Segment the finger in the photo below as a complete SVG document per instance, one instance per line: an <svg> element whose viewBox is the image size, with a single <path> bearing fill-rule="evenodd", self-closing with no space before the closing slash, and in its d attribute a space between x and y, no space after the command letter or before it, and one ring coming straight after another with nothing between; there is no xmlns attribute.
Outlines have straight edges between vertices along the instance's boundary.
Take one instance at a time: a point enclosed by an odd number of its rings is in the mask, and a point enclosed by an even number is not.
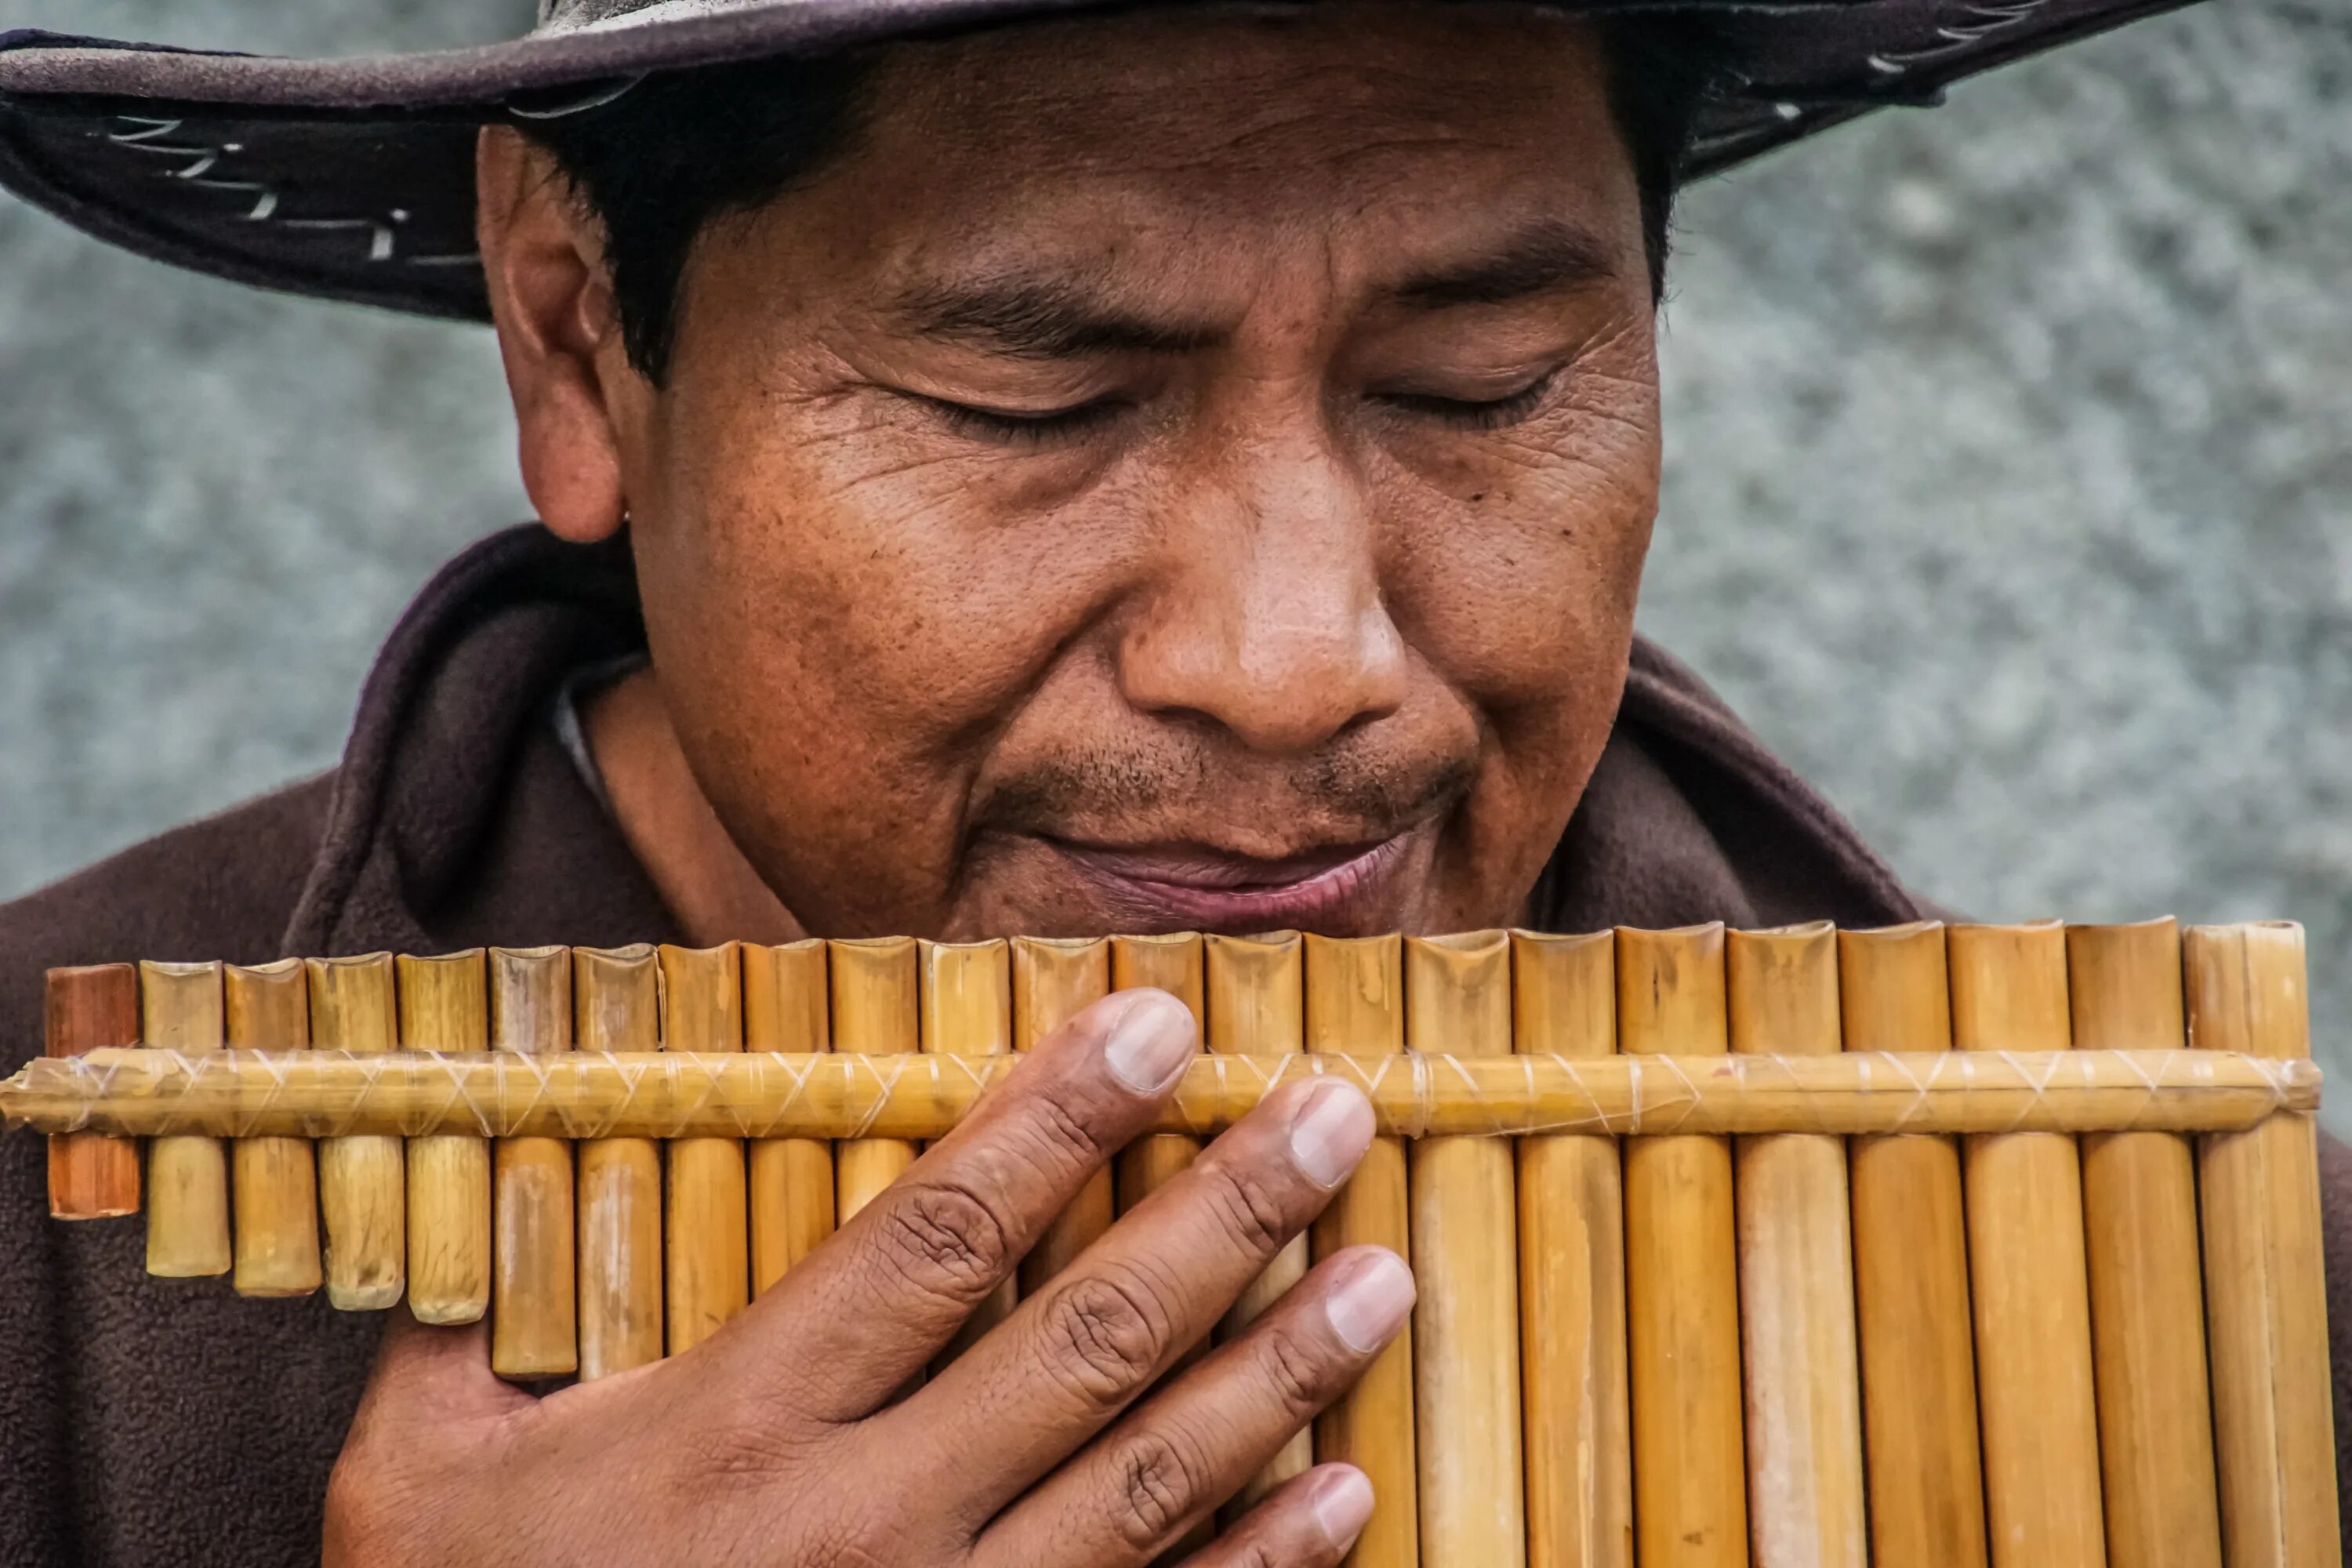
<svg viewBox="0 0 2352 1568"><path fill-rule="evenodd" d="M1321 1078L1289 1086L1268 1098L1178 1176L1140 1204L1046 1287L881 1423L883 1440L987 1457L987 1475L966 1474L975 1528L1102 1429L1207 1333L1279 1249L1323 1208L1360 1160L1375 1131L1370 1104L1353 1084Z"/></svg>
<svg viewBox="0 0 2352 1568"><path fill-rule="evenodd" d="M979 1539L972 1568L1022 1568L1040 1563L1119 1566L1146 1563L1238 1489L1294 1434L1348 1387L1406 1321L1413 1300L1412 1278L1401 1258L1381 1247L1350 1247L1327 1260L1239 1337L1181 1375L1006 1510Z"/></svg>
<svg viewBox="0 0 2352 1568"><path fill-rule="evenodd" d="M870 1414L922 1367L1014 1267L1094 1171L1152 1121L1198 1048L1190 1009L1163 992L1125 992L1089 1005L1033 1052L962 1123L712 1342L713 1370L767 1401L782 1400L819 1421L846 1421Z"/></svg>
<svg viewBox="0 0 2352 1568"><path fill-rule="evenodd" d="M373 1371L353 1421L354 1438L385 1427L411 1431L498 1417L535 1404L532 1396L496 1377L489 1365L488 1324L481 1322L457 1327L428 1326L416 1321L404 1302L387 1314Z"/></svg>
<svg viewBox="0 0 2352 1568"><path fill-rule="evenodd" d="M1266 1497L1230 1531L1209 1546L1185 1559L1181 1568L1331 1568L1341 1561L1369 1521L1375 1500L1372 1486L1361 1471L1344 1464L1326 1464L1295 1478Z"/></svg>

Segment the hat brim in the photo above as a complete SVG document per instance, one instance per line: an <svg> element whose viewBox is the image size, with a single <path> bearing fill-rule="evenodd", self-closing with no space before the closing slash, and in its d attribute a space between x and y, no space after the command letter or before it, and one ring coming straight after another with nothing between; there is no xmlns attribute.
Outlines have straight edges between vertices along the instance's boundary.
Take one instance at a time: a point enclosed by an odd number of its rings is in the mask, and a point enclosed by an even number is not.
<svg viewBox="0 0 2352 1568"><path fill-rule="evenodd" d="M201 52L32 31L0 33L0 184L105 241L161 260L252 285L442 317L485 319L488 306L473 240L473 140L482 123L530 121L610 93L646 73L782 54L811 55L984 25L1106 8L1103 0L766 0L710 9L660 10L621 25L552 31L477 48L346 58L304 59ZM1587 13L1694 12L1716 16L1736 58L1730 89L1702 111L1690 172L1709 174L1882 106L1931 104L1961 78L2191 0L1563 0L1557 8Z"/></svg>

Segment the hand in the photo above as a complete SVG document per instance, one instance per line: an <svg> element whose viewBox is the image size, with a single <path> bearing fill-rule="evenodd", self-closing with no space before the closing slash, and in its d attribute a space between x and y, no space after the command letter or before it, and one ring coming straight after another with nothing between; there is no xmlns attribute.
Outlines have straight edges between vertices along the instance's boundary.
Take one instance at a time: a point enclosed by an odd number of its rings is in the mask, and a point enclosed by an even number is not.
<svg viewBox="0 0 2352 1568"><path fill-rule="evenodd" d="M1356 1247L1328 1258L1243 1333L1155 1390L1154 1385L1352 1172L1375 1130L1370 1106L1355 1088L1329 1079L1288 1085L1217 1141L1194 1165L1119 1221L1071 1267L925 1384L898 1395L1023 1256L1093 1171L1149 1125L1196 1047L1190 1012L1165 994L1142 990L1094 1004L1035 1052L961 1127L721 1332L681 1357L538 1399L492 1376L483 1329L428 1329L397 1314L328 1489L325 1562L341 1568L399 1563L781 1563L801 1568L1110 1568L1148 1563L1211 1511L1350 1383L1406 1320L1413 1297L1409 1270L1383 1248ZM1350 1466L1323 1465L1291 1481L1190 1561L1193 1568L1316 1568L1338 1563L1371 1510L1370 1483Z"/></svg>

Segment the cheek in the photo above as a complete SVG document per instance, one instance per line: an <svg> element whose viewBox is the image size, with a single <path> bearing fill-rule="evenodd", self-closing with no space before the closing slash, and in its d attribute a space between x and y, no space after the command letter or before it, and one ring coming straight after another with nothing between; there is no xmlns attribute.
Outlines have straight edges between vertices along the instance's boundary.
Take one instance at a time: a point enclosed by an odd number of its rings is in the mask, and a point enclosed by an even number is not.
<svg viewBox="0 0 2352 1568"><path fill-rule="evenodd" d="M1549 856L1608 738L1622 694L1642 564L1656 505L1658 457L1654 402L1638 397L1603 416L1592 412L1461 465L1443 481L1395 487L1398 551L1391 605L1404 633L1438 676L1479 711L1486 743L1479 778L1433 889L1433 923L1446 930L1509 922Z"/></svg>
<svg viewBox="0 0 2352 1568"><path fill-rule="evenodd" d="M1397 563L1391 603L1407 636L1446 680L1498 715L1584 704L1602 679L1613 702L1612 673L1622 666L1656 503L1658 454L1654 412L1635 409L1602 415L1583 413L1508 442L1481 442L1486 450L1433 481L1392 487Z"/></svg>
<svg viewBox="0 0 2352 1568"><path fill-rule="evenodd" d="M735 416L701 426L692 445L675 439L667 465L667 511L638 542L649 618L665 667L688 672L701 696L685 698L707 732L726 737L766 773L797 758L795 793L872 796L871 780L889 778L894 814L951 816L985 742L1104 595L1107 561L1053 523L1052 498L1003 465L938 459L846 398L751 397L730 401ZM850 799L848 807L867 814L886 808L872 799ZM685 408L674 427L697 430Z"/></svg>

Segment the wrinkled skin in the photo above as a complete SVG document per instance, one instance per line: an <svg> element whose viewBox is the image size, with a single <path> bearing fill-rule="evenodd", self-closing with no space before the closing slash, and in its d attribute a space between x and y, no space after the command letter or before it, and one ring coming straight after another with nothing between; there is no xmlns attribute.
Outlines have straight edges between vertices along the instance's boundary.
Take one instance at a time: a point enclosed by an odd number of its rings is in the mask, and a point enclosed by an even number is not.
<svg viewBox="0 0 2352 1568"><path fill-rule="evenodd" d="M658 386L629 365L602 271L600 236L541 154L504 130L482 139L482 242L532 498L551 528L583 542L631 527L654 662L594 701L588 730L623 829L688 934L703 939L1300 926L1338 932L1488 926L1516 915L1598 758L1622 688L1659 467L1651 296L1633 184L1587 31L1530 10L1359 5L1274 18L1215 12L1072 22L890 49L844 157L774 203L707 232L688 266L674 357ZM1411 1309L1410 1274L1378 1247L1328 1258L1244 1333L1151 1391L1352 1169L1372 1131L1361 1095L1330 1079L1284 1089L929 1384L904 1391L1087 1177L1150 1121L1167 1089L1128 1082L1144 1043L1173 1063L1197 1047L1188 1012L1144 992L1104 1001L1030 1058L975 1117L712 1340L659 1365L538 1400L491 1377L480 1332L395 1324L330 1490L330 1563L751 1563L1140 1568L1192 1530L1366 1364ZM1188 1560L1192 1568L1329 1568L1374 1505L1360 1472L1328 1463L1288 1483Z"/></svg>
<svg viewBox="0 0 2352 1568"><path fill-rule="evenodd" d="M880 67L868 122L839 159L766 209L709 232L688 264L674 358L658 390L629 367L595 278L596 232L515 140L486 149L488 249L530 489L551 526L584 540L632 524L655 672L591 726L628 830L680 916L723 935L1075 933L1181 927L1452 930L1513 919L1598 759L1620 693L1659 471L1652 302L1633 181L1588 31L1529 10L1347 6L1281 19L1167 16L1035 27L895 50ZM1232 906L1156 895L1207 868L1276 885L1371 847L1374 864L1342 888ZM1003 341L1003 294L1072 306L1084 342ZM1124 853L1108 876L1087 872L1087 849Z"/></svg>

